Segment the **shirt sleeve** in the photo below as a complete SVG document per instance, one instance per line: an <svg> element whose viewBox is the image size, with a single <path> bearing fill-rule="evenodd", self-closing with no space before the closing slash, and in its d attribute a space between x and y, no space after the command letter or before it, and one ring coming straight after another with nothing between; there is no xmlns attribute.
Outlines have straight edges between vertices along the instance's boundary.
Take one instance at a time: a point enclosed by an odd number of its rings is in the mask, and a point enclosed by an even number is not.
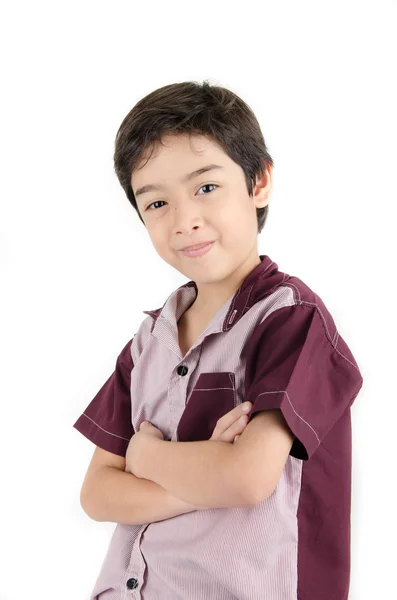
<svg viewBox="0 0 397 600"><path fill-rule="evenodd" d="M308 460L346 409L350 407L362 386L363 379L353 355L342 337L338 334L336 346L332 343L321 315L316 307L305 305L295 305L278 308L257 327L248 342L244 400L253 404L250 416L259 411L280 408L292 432L296 436L289 454L303 460Z"/></svg>
<svg viewBox="0 0 397 600"><path fill-rule="evenodd" d="M76 429L96 445L108 451L125 457L129 441L135 432L132 424L130 386L133 363L131 353L132 338L123 349L117 358L115 369L108 379L73 425Z"/></svg>

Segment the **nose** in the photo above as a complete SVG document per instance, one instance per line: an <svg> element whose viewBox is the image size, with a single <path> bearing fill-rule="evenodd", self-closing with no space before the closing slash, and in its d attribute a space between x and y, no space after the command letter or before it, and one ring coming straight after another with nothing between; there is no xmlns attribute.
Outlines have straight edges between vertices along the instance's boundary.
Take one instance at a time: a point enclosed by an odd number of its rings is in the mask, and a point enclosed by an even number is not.
<svg viewBox="0 0 397 600"><path fill-rule="evenodd" d="M184 233L189 233L193 229L198 227L202 222L202 217L200 209L194 201L186 200L174 208L172 222L173 220L173 228L176 232L180 231Z"/></svg>

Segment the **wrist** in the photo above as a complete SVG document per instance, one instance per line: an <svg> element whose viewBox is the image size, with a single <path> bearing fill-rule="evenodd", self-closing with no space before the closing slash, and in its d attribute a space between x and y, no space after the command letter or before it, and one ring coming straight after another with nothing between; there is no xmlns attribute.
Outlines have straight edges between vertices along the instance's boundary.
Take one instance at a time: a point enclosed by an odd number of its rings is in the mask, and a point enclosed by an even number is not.
<svg viewBox="0 0 397 600"><path fill-rule="evenodd" d="M143 446L140 452L140 459L137 466L137 477L148 479L154 481L152 478L152 466L154 461L158 460L158 457L161 456L161 446L165 441L158 438L150 435L145 435L143 441Z"/></svg>

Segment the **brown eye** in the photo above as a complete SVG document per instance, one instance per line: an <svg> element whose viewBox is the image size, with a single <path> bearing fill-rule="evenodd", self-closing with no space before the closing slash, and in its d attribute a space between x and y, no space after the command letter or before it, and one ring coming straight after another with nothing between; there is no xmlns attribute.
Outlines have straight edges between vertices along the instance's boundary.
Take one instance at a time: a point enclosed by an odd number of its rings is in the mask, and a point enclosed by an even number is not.
<svg viewBox="0 0 397 600"><path fill-rule="evenodd" d="M145 210L146 211L152 206L155 204L160 203L158 202L163 202L164 204L164 201L156 201L152 203L147 206Z"/></svg>
<svg viewBox="0 0 397 600"><path fill-rule="evenodd" d="M202 185L199 189L199 190L205 187L207 187L212 186L216 188L219 187L215 184L206 184ZM204 195L206 195L205 193Z"/></svg>

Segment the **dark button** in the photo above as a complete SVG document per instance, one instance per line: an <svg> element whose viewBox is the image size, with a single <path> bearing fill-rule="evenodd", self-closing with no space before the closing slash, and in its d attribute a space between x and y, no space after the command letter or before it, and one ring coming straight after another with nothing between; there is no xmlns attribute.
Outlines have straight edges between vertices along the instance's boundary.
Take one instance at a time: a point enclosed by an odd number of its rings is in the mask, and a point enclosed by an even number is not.
<svg viewBox="0 0 397 600"><path fill-rule="evenodd" d="M135 578L131 578L127 580L126 585L128 589L135 589L138 585L138 580Z"/></svg>
<svg viewBox="0 0 397 600"><path fill-rule="evenodd" d="M183 376L187 374L188 372L188 368L184 365L177 367L177 372L178 374Z"/></svg>

